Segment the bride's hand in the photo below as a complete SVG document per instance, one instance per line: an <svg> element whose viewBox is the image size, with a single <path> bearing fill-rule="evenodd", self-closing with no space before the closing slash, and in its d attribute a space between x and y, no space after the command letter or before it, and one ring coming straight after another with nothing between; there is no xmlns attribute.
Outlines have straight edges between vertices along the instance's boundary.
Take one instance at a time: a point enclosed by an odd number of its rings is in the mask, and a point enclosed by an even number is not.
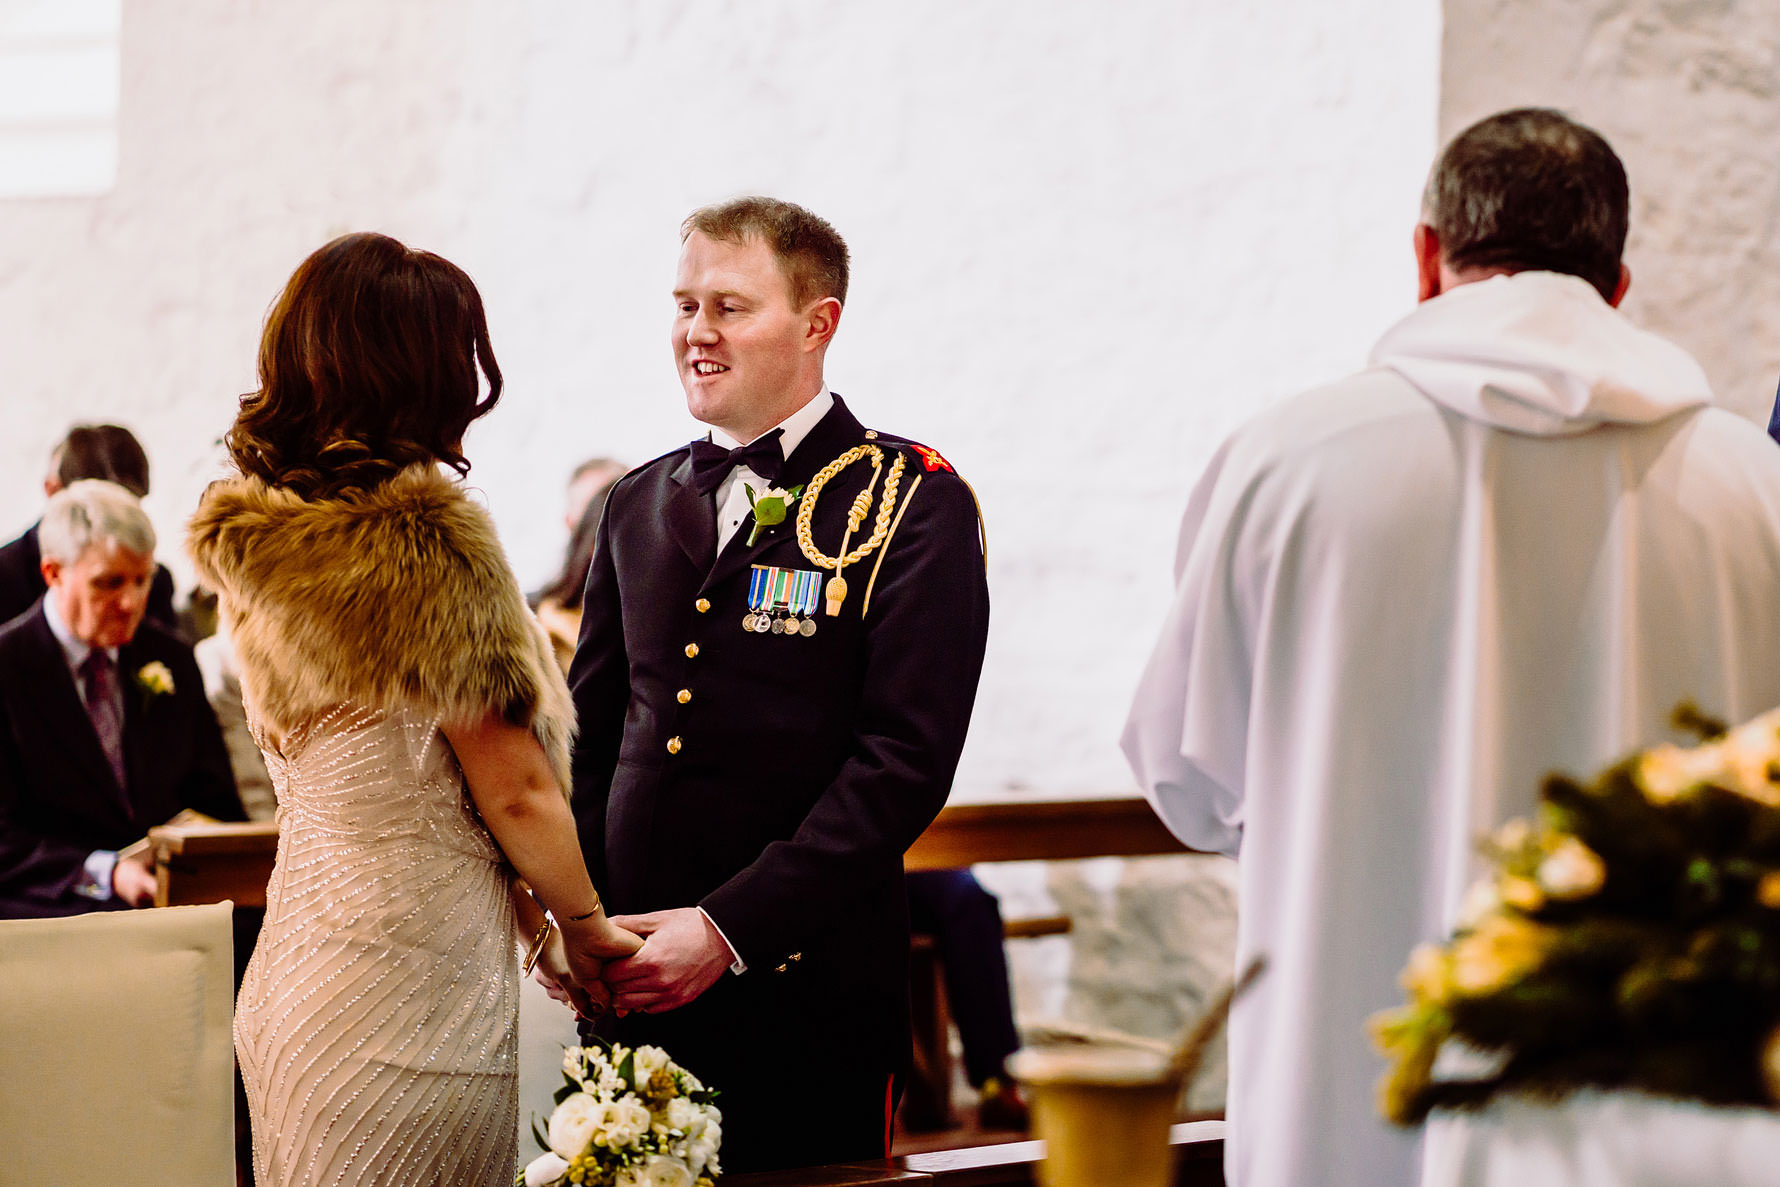
<svg viewBox="0 0 1780 1187"><path fill-rule="evenodd" d="M609 994L603 985L598 986L598 995L591 994L574 980L560 933L553 933L539 954L531 976L555 1000L571 1007L581 1017L591 1017L603 1012L609 1001Z"/></svg>
<svg viewBox="0 0 1780 1187"><path fill-rule="evenodd" d="M612 924L601 914L582 922L564 924L561 934L569 973L575 982L598 1001L610 999L601 978L605 962L631 956L642 947L643 940L633 933Z"/></svg>

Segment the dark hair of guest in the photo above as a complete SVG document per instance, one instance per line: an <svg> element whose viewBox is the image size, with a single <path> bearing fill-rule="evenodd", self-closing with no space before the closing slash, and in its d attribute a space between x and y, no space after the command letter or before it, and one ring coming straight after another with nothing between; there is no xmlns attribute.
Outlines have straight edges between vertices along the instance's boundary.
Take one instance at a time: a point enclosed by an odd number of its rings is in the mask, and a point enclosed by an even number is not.
<svg viewBox="0 0 1780 1187"><path fill-rule="evenodd" d="M241 396L239 415L224 441L240 471L312 500L372 489L411 465L444 461L463 475L470 467L460 448L467 427L497 403L503 382L491 348L482 300L468 274L436 254L413 250L381 233L355 233L338 238L313 253L298 267L267 316L259 353L259 390ZM478 368L489 389L482 398Z"/></svg>
<svg viewBox="0 0 1780 1187"><path fill-rule="evenodd" d="M623 473L615 474L590 497L571 534L562 566L549 583L535 595L534 606L545 601L553 601L564 606L578 606L586 584L595 549L599 525L608 496Z"/></svg>
<svg viewBox="0 0 1780 1187"><path fill-rule="evenodd" d="M1628 225L1628 183L1623 164L1602 135L1552 109L1519 108L1492 115L1465 129L1443 150L1426 187L1423 216L1439 236L1442 257L1454 268L1504 268L1515 271L1540 270L1572 274L1589 282L1609 301L1617 289Z"/></svg>
<svg viewBox="0 0 1780 1187"><path fill-rule="evenodd" d="M126 488L138 498L146 497L150 489L148 460L140 443L128 429L115 424L75 425L52 454L52 470L57 483L64 488L77 481L92 479L108 481Z"/></svg>

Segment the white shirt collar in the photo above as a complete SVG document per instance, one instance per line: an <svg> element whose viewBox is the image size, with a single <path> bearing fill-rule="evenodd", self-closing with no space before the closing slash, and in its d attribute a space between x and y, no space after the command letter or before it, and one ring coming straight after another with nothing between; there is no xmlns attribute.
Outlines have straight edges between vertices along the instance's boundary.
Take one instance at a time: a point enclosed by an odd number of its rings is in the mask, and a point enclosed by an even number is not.
<svg viewBox="0 0 1780 1187"><path fill-rule="evenodd" d="M781 430L779 442L784 457L788 458L808 434L833 406L834 398L825 383L817 395L775 427ZM727 449L734 449L744 444L723 430L714 426L710 429L712 442Z"/></svg>
<svg viewBox="0 0 1780 1187"><path fill-rule="evenodd" d="M90 645L76 636L61 616L53 591L46 591L43 599L46 619L52 633L60 645L71 671L77 674L93 649ZM106 652L115 665L117 658L117 648L106 648Z"/></svg>

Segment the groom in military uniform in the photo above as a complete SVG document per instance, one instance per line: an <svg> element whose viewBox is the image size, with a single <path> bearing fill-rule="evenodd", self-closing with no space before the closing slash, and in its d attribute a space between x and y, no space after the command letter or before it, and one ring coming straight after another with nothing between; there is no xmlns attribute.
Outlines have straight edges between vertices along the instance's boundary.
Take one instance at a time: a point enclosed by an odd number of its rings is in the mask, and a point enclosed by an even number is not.
<svg viewBox="0 0 1780 1187"><path fill-rule="evenodd" d="M788 202L747 197L697 211L685 221L675 287L674 354L690 411L711 433L631 472L611 491L598 538L570 680L579 716L573 799L589 867L618 922L646 937L643 949L606 970L621 1042L659 1044L722 1094L724 1169L742 1171L882 1157L910 1051L907 992L908 925L901 856L943 806L965 737L985 647L989 603L974 495L938 452L865 427L825 385L822 362L844 310L848 249L829 223Z"/></svg>

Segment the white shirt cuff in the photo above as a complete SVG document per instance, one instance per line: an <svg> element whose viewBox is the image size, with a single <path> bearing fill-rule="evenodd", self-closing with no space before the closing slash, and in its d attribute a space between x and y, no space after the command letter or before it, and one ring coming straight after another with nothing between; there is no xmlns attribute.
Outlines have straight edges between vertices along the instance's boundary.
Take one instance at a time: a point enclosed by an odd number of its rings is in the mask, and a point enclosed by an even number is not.
<svg viewBox="0 0 1780 1187"><path fill-rule="evenodd" d="M114 897L113 884L113 874L118 855L116 851L100 850L93 852L85 859L82 878L75 886L75 892L97 901L106 901Z"/></svg>
<svg viewBox="0 0 1780 1187"><path fill-rule="evenodd" d="M729 967L729 971L733 974L740 974L746 972L746 966L733 945L716 922L703 907L696 908L705 919L717 933L732 956L732 962Z"/></svg>

